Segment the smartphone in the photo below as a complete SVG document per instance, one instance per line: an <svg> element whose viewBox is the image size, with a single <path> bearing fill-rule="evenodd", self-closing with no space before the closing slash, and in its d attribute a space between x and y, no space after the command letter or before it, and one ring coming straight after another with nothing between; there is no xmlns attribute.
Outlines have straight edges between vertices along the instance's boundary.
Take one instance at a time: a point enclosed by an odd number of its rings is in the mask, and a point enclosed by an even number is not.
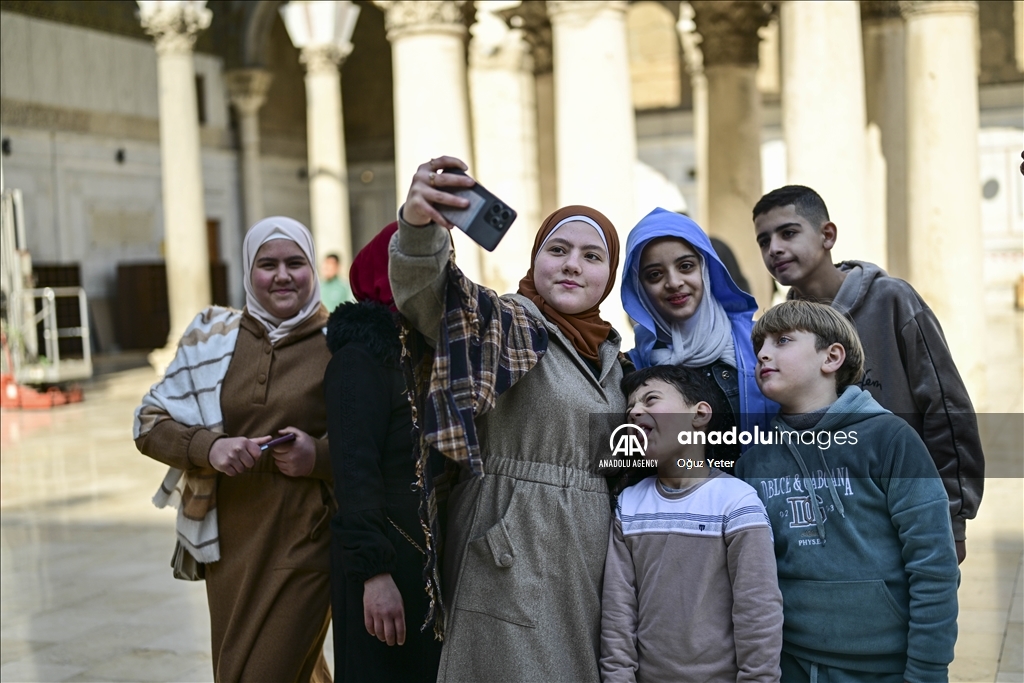
<svg viewBox="0 0 1024 683"><path fill-rule="evenodd" d="M455 190L444 188L450 193L469 200L469 207L462 209L440 205L435 207L443 216L483 248L489 251L494 250L517 217L517 212L477 183L469 188ZM467 175L459 168L445 168L441 172Z"/></svg>
<svg viewBox="0 0 1024 683"><path fill-rule="evenodd" d="M260 448L261 452L267 451L275 446L291 442L296 439L296 433L288 433L288 434L278 437L264 444Z"/></svg>

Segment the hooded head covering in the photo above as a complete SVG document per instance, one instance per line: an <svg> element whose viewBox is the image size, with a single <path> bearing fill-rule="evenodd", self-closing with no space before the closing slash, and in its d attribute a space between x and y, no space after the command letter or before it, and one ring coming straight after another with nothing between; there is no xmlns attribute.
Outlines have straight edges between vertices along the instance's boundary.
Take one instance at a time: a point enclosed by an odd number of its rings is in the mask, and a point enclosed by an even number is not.
<svg viewBox="0 0 1024 683"><path fill-rule="evenodd" d="M319 281L316 276L315 264L316 260L313 239L308 229L298 221L286 217L276 216L264 219L252 226L246 235L243 244L244 288L246 296L246 309L249 314L265 326L271 343L275 344L319 310L321 305ZM312 271L312 281L313 287L309 299L295 315L287 319L277 318L264 309L257 299L251 280L252 270L257 253L263 244L276 239L285 239L296 243L302 251L308 262Z"/></svg>
<svg viewBox="0 0 1024 683"><path fill-rule="evenodd" d="M732 365L739 373L741 415L737 416L742 429L750 429L755 422L764 428L778 406L763 397L756 385L754 374L756 362L750 337L757 305L755 299L736 285L714 250L706 233L690 218L658 207L642 219L628 235L621 293L624 310L634 320L635 348L627 352L637 369L669 362L692 366L707 365L720 360ZM640 282L639 267L643 249L653 240L662 237L676 237L688 243L700 257L704 290L701 303L691 319L672 327L657 314ZM732 349L731 359L726 351ZM656 344L665 348L655 349Z"/></svg>
<svg viewBox="0 0 1024 683"><path fill-rule="evenodd" d="M389 244L392 236L398 229L398 222L393 222L384 228L356 255L349 272L349 281L356 300L360 302L371 301L384 305L393 311L397 311L388 276Z"/></svg>
<svg viewBox="0 0 1024 683"><path fill-rule="evenodd" d="M607 339L612 329L611 325L600 317L599 308L614 286L619 254L619 242L616 230L610 220L597 210L582 205L571 205L555 211L546 219L537 233L531 255L531 266L525 277L521 279L518 292L535 303L547 319L556 325L583 358L598 362L600 344ZM599 235L608 252L609 276L600 300L592 307L580 313L571 315L557 311L538 293L534 280L533 264L539 252L554 232L566 224L579 221L591 225Z"/></svg>
<svg viewBox="0 0 1024 683"><path fill-rule="evenodd" d="M623 277L637 279L636 292L641 304L655 323L657 337L668 346L651 350L651 365L671 364L689 367L700 367L722 360L732 366L736 365L731 325L726 312L715 296L710 285L710 273L707 260L698 250L694 249L700 265L703 288L701 299L694 313L686 320L669 322L660 314L639 280L639 270L641 258L636 259L635 268ZM684 240L689 247L694 247Z"/></svg>

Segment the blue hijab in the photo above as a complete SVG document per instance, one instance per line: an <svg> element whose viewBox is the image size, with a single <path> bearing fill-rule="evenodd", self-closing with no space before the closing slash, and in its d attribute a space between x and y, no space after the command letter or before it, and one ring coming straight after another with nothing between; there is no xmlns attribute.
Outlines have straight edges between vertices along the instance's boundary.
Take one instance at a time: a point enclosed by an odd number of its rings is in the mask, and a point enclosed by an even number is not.
<svg viewBox="0 0 1024 683"><path fill-rule="evenodd" d="M753 315L758 310L754 298L736 285L714 250L706 233L691 218L657 207L639 222L628 235L621 293L624 310L637 323L634 328L635 348L627 353L638 370L652 365L651 355L658 338L657 325L640 298L646 297L639 279L639 266L643 249L652 240L664 237L678 237L690 244L701 256L708 268L711 293L725 311L731 325L736 364L739 380L741 415L737 416L739 429L751 431L755 424L766 430L770 420L778 412L778 405L762 396L755 379L756 360L750 336L753 326Z"/></svg>

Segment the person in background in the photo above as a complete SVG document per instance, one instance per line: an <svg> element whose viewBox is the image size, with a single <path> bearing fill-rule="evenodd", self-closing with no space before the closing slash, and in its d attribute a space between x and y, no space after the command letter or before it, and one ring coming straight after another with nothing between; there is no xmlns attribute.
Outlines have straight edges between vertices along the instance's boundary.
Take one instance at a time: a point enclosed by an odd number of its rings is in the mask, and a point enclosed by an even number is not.
<svg viewBox="0 0 1024 683"><path fill-rule="evenodd" d="M321 265L320 276L321 299L329 314L340 304L355 301L351 288L341 274L342 266L340 259L337 254L331 253L325 256Z"/></svg>
<svg viewBox="0 0 1024 683"><path fill-rule="evenodd" d="M750 286L748 281L743 273L737 260L733 252L726 242L716 237L711 237L710 240L713 248L726 268L736 285L744 292L750 292Z"/></svg>
<svg viewBox="0 0 1024 683"><path fill-rule="evenodd" d="M349 277L358 303L343 303L330 315L326 339L333 354L324 379L329 436L338 512L332 521L332 600L336 681L348 683L433 683L436 679L441 646L430 630L419 629L430 607L422 579L427 543L419 518L419 494L410 486L416 479L412 437L413 426L405 379L399 361L402 349L397 311L388 279L388 243L399 227L395 222L386 227L354 258Z"/></svg>

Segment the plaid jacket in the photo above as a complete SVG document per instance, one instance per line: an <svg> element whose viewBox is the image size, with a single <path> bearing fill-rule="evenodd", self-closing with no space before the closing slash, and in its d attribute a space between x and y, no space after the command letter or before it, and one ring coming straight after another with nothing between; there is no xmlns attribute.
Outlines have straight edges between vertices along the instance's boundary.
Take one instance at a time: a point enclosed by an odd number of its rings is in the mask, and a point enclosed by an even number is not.
<svg viewBox="0 0 1024 683"><path fill-rule="evenodd" d="M422 418L423 437L427 445L454 461L468 464L474 475L484 474L474 420L492 408L498 398L538 363L547 349L548 334L543 322L534 318L517 302L500 298L494 291L477 285L467 279L455 265L450 262L445 311L426 392L425 412Z"/></svg>
<svg viewBox="0 0 1024 683"><path fill-rule="evenodd" d="M427 542L427 561L423 572L431 604L423 628L433 625L435 636L441 641L444 630L444 612L438 563L442 550L444 510L453 473L450 463L467 464L474 475L483 476L484 472L475 419L494 407L499 396L510 388L540 361L548 348L548 333L542 320L537 320L518 302L500 298L494 291L477 285L466 278L451 258L445 290L445 309L436 347L432 350L421 335L407 326L403 331L403 359L412 406L418 482L421 490L421 521Z"/></svg>

